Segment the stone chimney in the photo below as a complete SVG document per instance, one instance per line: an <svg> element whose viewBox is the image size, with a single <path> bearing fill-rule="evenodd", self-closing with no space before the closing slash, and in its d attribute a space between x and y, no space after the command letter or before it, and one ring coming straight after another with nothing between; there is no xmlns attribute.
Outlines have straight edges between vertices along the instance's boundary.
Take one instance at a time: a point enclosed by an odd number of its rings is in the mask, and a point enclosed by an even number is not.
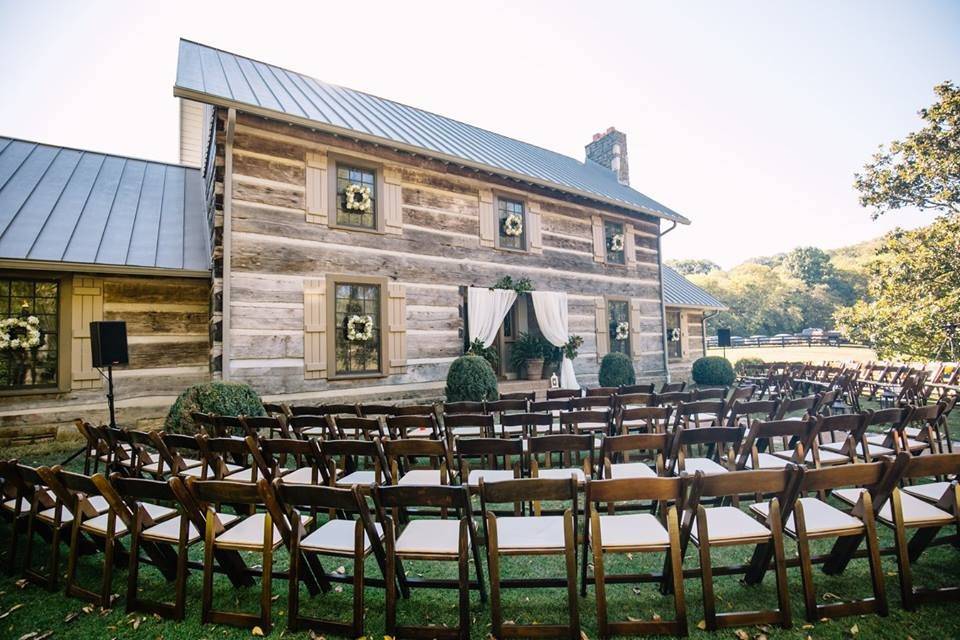
<svg viewBox="0 0 960 640"><path fill-rule="evenodd" d="M592 140L585 148L587 160L591 161L613 171L616 175L619 183L629 185L629 171L627 153L626 135L610 126L604 133L598 133L594 135Z"/></svg>

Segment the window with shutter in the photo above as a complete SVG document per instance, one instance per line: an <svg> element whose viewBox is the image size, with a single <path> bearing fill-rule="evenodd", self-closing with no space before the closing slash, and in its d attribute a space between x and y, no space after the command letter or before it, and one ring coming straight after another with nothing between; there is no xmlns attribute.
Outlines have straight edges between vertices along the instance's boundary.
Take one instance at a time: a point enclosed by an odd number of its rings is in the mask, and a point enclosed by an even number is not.
<svg viewBox="0 0 960 640"><path fill-rule="evenodd" d="M596 352L599 361L609 352L609 328L607 313L607 307L605 297L596 297L595 305Z"/></svg>
<svg viewBox="0 0 960 640"><path fill-rule="evenodd" d="M402 234L403 230L402 199L402 178L401 169L394 167L385 167L383 173L384 191L382 201L384 216L384 228L387 233Z"/></svg>
<svg viewBox="0 0 960 640"><path fill-rule="evenodd" d="M600 216L592 216L592 224L593 248L595 262L603 263L605 259L605 250L604 245L605 239L603 221Z"/></svg>
<svg viewBox="0 0 960 640"><path fill-rule="evenodd" d="M493 193L488 189L479 189L478 200L480 245L483 247L495 247L496 223L496 219L494 211L494 204Z"/></svg>
<svg viewBox="0 0 960 640"><path fill-rule="evenodd" d="M97 388L101 386L101 378L99 372L93 367L89 326L90 322L103 320L103 280L98 278L75 276L73 281L72 300L72 331L71 348L72 388L77 389Z"/></svg>
<svg viewBox="0 0 960 640"><path fill-rule="evenodd" d="M306 211L306 222L326 225L328 221L327 166L328 160L325 152L307 151L306 158L305 176L306 180L305 189Z"/></svg>
<svg viewBox="0 0 960 640"><path fill-rule="evenodd" d="M539 205L534 202L528 202L527 213L528 239L528 248L531 253L540 254L543 252L541 215Z"/></svg>
<svg viewBox="0 0 960 640"><path fill-rule="evenodd" d="M406 309L405 284L392 282L388 286L388 307L387 309L389 374L403 374L406 370Z"/></svg>
<svg viewBox="0 0 960 640"><path fill-rule="evenodd" d="M327 377L326 302L326 278L309 278L304 280L304 357L305 379L321 379Z"/></svg>
<svg viewBox="0 0 960 640"><path fill-rule="evenodd" d="M610 342L610 350L630 356L631 352L632 333L630 323L629 301L621 299L608 300L608 322Z"/></svg>
<svg viewBox="0 0 960 640"><path fill-rule="evenodd" d="M631 224L624 225L625 245L624 251L626 260L626 265L631 267L636 266L637 262L636 253L636 246L634 228Z"/></svg>

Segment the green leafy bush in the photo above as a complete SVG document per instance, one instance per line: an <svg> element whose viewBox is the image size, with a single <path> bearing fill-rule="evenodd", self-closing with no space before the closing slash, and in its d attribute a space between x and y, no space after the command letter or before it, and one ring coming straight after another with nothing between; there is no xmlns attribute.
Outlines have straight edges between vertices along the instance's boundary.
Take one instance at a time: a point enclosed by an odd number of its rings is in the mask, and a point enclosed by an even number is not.
<svg viewBox="0 0 960 640"><path fill-rule="evenodd" d="M525 366L527 360L544 359L547 357L547 351L553 349L553 345L546 341L542 336L524 332L519 335L513 344L510 360L513 369L519 371Z"/></svg>
<svg viewBox="0 0 960 640"><path fill-rule="evenodd" d="M170 409L164 423L164 430L173 433L195 434L195 427L190 415L195 412L229 416L245 415L250 416L261 416L266 415L258 394L247 384L214 381L194 385L182 392Z"/></svg>
<svg viewBox="0 0 960 640"><path fill-rule="evenodd" d="M736 374L741 375L745 372L747 366L766 364L763 359L754 357L745 357L738 360L737 361L734 366L734 370Z"/></svg>
<svg viewBox="0 0 960 640"><path fill-rule="evenodd" d="M636 383L636 379L632 361L627 355L617 352L612 352L605 355L602 359L599 374L599 384L603 387L617 387L625 385L632 385Z"/></svg>
<svg viewBox="0 0 960 640"><path fill-rule="evenodd" d="M733 367L729 361L725 358L717 356L707 356L695 360L692 366L692 376L695 382L699 385L729 386L734 382L735 378Z"/></svg>
<svg viewBox="0 0 960 640"><path fill-rule="evenodd" d="M498 389L496 376L487 360L480 356L466 355L458 358L452 363L447 375L447 381L445 393L447 402L497 400L498 396Z"/></svg>
<svg viewBox="0 0 960 640"><path fill-rule="evenodd" d="M496 348L492 345L488 347L484 347L481 340L478 338L472 341L467 350L466 355L478 356L484 358L490 365L495 372L499 365L499 354Z"/></svg>

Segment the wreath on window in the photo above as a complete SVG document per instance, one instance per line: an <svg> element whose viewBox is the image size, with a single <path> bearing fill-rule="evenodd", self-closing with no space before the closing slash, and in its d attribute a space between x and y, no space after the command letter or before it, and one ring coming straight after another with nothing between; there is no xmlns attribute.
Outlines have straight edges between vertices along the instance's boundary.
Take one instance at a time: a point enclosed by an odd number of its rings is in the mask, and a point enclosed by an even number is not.
<svg viewBox="0 0 960 640"><path fill-rule="evenodd" d="M30 315L25 317L11 317L0 321L0 351L9 352L27 352L42 346L42 334L39 328L39 320L36 316Z"/></svg>
<svg viewBox="0 0 960 640"><path fill-rule="evenodd" d="M671 329L670 334L670 340L673 342L679 342L681 338L681 331L679 327Z"/></svg>
<svg viewBox="0 0 960 640"><path fill-rule="evenodd" d="M612 235L609 241L609 250L615 252L623 251L625 244L625 237L623 233L619 233Z"/></svg>
<svg viewBox="0 0 960 640"><path fill-rule="evenodd" d="M617 323L615 331L615 339L619 341L623 341L628 339L629 335L629 323L625 321Z"/></svg>
<svg viewBox="0 0 960 640"><path fill-rule="evenodd" d="M366 342L373 338L373 320L371 316L367 315L352 315L347 319L346 328L346 336L349 341L356 342Z"/></svg>
<svg viewBox="0 0 960 640"><path fill-rule="evenodd" d="M513 213L504 218L503 227L504 234L509 236L518 237L523 233L523 222L522 218L519 214Z"/></svg>
<svg viewBox="0 0 960 640"><path fill-rule="evenodd" d="M369 213L372 209L372 195L371 190L368 186L352 183L345 188L344 193L344 203L347 211L362 213Z"/></svg>

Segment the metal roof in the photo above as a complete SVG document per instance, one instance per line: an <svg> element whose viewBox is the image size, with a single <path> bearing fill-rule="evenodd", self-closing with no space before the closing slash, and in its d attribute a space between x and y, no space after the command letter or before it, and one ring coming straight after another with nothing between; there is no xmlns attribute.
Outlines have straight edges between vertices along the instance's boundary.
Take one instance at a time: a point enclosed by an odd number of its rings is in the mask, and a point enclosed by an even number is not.
<svg viewBox="0 0 960 640"><path fill-rule="evenodd" d="M130 268L134 270L163 269L204 272L210 269L207 222L200 170L186 167L0 137L0 260L28 260Z"/></svg>
<svg viewBox="0 0 960 640"><path fill-rule="evenodd" d="M665 306L677 306L719 310L727 310L726 306L707 292L694 284L682 275L667 265L663 265L663 296Z"/></svg>
<svg viewBox="0 0 960 640"><path fill-rule="evenodd" d="M311 77L181 38L176 82L173 93L177 96L294 122L378 143L518 179L685 224L690 223L685 217L628 186L620 184L612 171L592 162L585 162L423 110L358 91L321 82Z"/></svg>

